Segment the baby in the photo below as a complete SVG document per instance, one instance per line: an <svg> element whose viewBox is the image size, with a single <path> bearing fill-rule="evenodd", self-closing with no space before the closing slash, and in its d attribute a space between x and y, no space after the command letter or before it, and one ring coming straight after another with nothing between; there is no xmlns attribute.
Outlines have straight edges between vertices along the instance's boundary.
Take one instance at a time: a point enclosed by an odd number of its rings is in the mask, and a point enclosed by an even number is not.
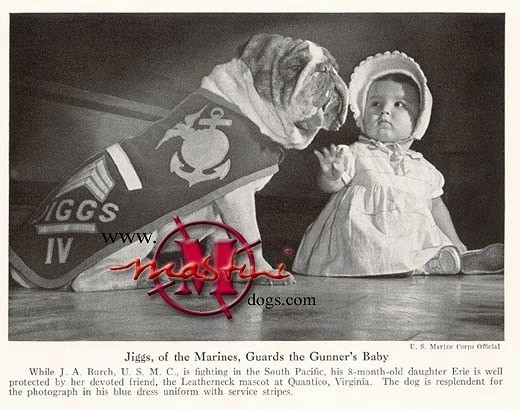
<svg viewBox="0 0 520 410"><path fill-rule="evenodd" d="M432 99L425 76L417 63L402 52L395 51L369 57L355 69L350 81L351 108L361 133L358 141L352 145L331 146L315 153L319 160L321 171L318 177L318 184L323 191L334 194L315 222L307 228L295 258L293 271L297 273L328 276L366 276L409 273L420 274L494 273L503 271L503 244L493 244L482 250L469 252L457 233L447 208L441 198L444 182L442 174L419 153L410 149L414 140L421 139L427 129L432 109Z"/></svg>

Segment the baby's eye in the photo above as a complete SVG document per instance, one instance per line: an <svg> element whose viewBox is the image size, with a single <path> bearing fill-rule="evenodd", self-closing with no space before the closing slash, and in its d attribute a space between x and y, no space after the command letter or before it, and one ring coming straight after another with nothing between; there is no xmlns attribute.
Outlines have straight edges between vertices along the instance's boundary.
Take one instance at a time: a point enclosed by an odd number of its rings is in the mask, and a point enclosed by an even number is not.
<svg viewBox="0 0 520 410"><path fill-rule="evenodd" d="M398 108L405 108L406 106L406 104L405 103L401 101L396 101L398 102L395 102L394 106Z"/></svg>
<svg viewBox="0 0 520 410"><path fill-rule="evenodd" d="M370 102L369 106L374 107L378 107L380 105L379 101L374 100Z"/></svg>

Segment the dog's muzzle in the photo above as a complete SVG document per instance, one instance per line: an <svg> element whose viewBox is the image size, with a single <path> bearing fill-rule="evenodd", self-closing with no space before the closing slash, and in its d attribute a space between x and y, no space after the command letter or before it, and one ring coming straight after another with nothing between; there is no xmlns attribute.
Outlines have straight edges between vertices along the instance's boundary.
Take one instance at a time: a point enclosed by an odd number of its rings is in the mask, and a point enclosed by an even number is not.
<svg viewBox="0 0 520 410"><path fill-rule="evenodd" d="M323 128L329 130L338 130L343 124L346 118L348 106L348 90L346 85L331 64L326 63L322 63L312 75L307 84L296 97L297 100L303 100L310 97L313 106L318 108L313 114L305 118L295 121L295 126L303 130L312 130L318 128Z"/></svg>

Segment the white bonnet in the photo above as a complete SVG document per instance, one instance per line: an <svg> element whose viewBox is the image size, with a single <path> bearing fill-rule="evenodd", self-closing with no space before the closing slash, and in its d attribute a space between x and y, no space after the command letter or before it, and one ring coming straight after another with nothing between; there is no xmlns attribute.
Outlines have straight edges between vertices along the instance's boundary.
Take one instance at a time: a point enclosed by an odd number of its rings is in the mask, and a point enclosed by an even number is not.
<svg viewBox="0 0 520 410"><path fill-rule="evenodd" d="M362 115L364 111L367 95L371 84L377 79L389 74L400 73L408 76L412 78L418 86L420 93L420 108L419 115L414 130L412 134L412 138L419 140L425 133L429 123L432 109L432 97L429 89L427 85L427 80L419 65L411 58L404 53L397 51L390 52L388 51L382 54L379 53L364 60L355 69L351 76L351 80L348 86L351 98L350 106L357 125L363 131L363 122Z"/></svg>

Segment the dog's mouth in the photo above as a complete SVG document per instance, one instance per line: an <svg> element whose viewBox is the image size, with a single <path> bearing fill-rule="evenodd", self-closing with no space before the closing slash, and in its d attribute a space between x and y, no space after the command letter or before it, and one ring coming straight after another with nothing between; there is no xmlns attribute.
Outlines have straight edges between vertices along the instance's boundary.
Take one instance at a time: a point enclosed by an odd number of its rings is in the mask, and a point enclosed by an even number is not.
<svg viewBox="0 0 520 410"><path fill-rule="evenodd" d="M299 120L294 123L295 126L302 131L311 132L321 128L336 131L340 128L344 121L342 120L343 104L343 100L337 90L334 90L330 98L319 108L318 108L314 114Z"/></svg>
<svg viewBox="0 0 520 410"><path fill-rule="evenodd" d="M328 130L337 131L343 124L345 120L344 115L344 111L345 109L343 99L339 92L336 89L331 98L323 108L324 114L324 122L323 127Z"/></svg>
<svg viewBox="0 0 520 410"><path fill-rule="evenodd" d="M320 108L315 114L311 116L295 122L294 124L296 128L305 131L313 131L321 127L323 122L323 112Z"/></svg>

